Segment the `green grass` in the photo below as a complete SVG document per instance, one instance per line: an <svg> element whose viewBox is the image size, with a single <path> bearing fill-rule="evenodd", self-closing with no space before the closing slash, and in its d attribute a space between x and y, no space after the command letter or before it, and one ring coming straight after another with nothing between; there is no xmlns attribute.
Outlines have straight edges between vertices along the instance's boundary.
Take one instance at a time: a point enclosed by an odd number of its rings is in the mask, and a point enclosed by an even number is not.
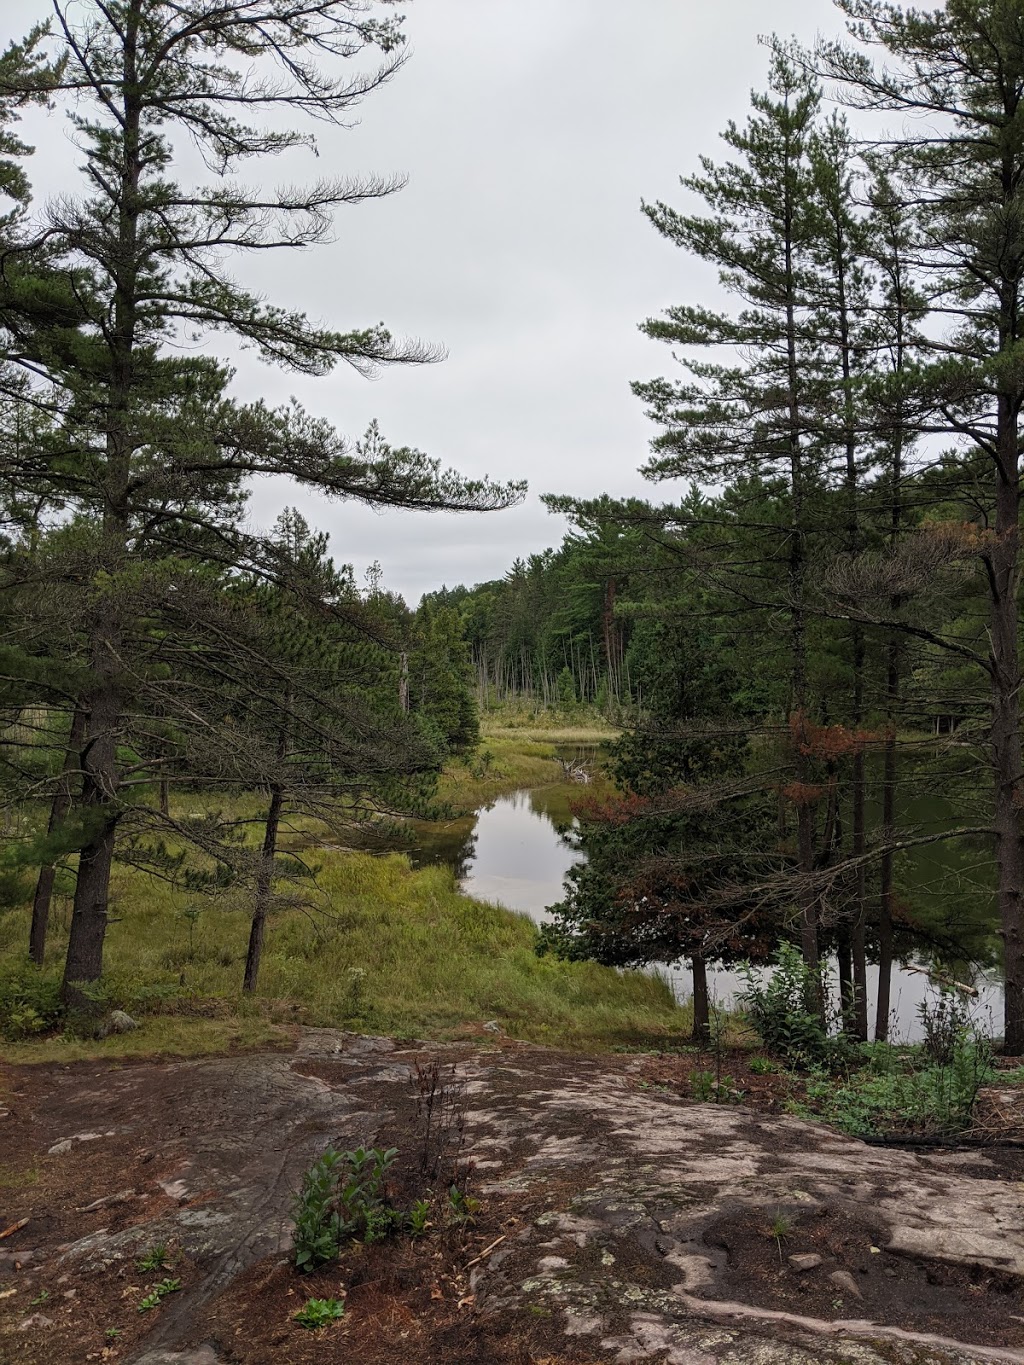
<svg viewBox="0 0 1024 1365"><path fill-rule="evenodd" d="M675 1007L670 987L659 977L535 956L535 929L527 917L462 897L449 868L433 867L414 873L405 858L323 850L309 911L289 910L274 917L269 925L258 996L243 999L240 988L248 930L247 908L236 901L201 902L125 867L115 873L106 963L110 997L141 1015L142 1029L103 1040L52 1038L5 1044L0 1055L10 1061L71 1060L95 1056L184 1055L266 1045L281 1040L280 1025L295 1022L401 1037L451 1038L487 1020L498 1020L511 1037L580 1049L667 1044L681 1039L689 1027L689 1011ZM27 932L27 912L11 912L0 920L0 971L20 961ZM59 906L45 970L59 973L66 941L67 908ZM197 903L203 906L189 950L189 927L181 911Z"/></svg>
<svg viewBox="0 0 1024 1365"><path fill-rule="evenodd" d="M554 784L564 780L564 773L556 758L554 740L535 741L521 734L485 736L475 754L467 761L450 763L440 776L436 799L460 812L470 812L498 796L522 789Z"/></svg>

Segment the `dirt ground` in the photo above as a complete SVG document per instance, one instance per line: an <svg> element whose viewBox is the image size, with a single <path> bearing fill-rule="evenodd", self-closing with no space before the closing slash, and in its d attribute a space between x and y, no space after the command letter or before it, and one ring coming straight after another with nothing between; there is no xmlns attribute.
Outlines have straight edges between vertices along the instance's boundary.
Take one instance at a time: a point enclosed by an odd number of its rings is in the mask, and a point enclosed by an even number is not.
<svg viewBox="0 0 1024 1365"><path fill-rule="evenodd" d="M463 1045L415 1047L320 1030L297 1030L295 1051L191 1061L6 1068L0 1080L0 1365L67 1365L96 1360L138 1365L420 1365L582 1365L653 1360L670 1365L789 1365L1024 1361L1024 1158L1013 1149L910 1151L871 1147L784 1115L780 1077L749 1077L761 1098L745 1106L696 1104L686 1098L678 1060L635 1057L584 1058L487 1037ZM473 1161L469 1192L480 1202L470 1221L350 1250L327 1270L301 1277L290 1264L291 1208L304 1168L328 1145L397 1147L389 1190L403 1207L425 1191L426 1138L412 1075L436 1058L456 1111L448 1137L464 1127L463 1161ZM344 1318L314 1332L293 1319L308 1298L342 1299ZM147 1271L138 1266L155 1247L167 1247L167 1266ZM145 1297L166 1279L181 1283L142 1312Z"/></svg>

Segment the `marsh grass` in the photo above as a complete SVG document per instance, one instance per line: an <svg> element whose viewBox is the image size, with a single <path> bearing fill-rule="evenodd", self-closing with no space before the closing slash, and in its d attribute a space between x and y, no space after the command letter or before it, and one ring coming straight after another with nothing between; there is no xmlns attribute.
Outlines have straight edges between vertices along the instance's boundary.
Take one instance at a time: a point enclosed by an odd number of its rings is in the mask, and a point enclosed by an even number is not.
<svg viewBox="0 0 1024 1365"><path fill-rule="evenodd" d="M197 898L128 868L119 868L114 878L107 956L108 995L141 1017L141 1029L100 1041L73 1037L8 1043L0 1051L8 1060L76 1060L86 1056L182 1055L261 1046L283 1040L281 1025L296 1022L399 1037L451 1038L493 1019L512 1037L578 1049L634 1045L666 1046L681 1040L688 1026L687 1012L676 1007L668 982L656 976L535 956L535 927L527 917L461 896L451 870L440 866L413 872L405 858L321 849L308 910L291 909L274 916L269 927L258 996L243 999L240 988L249 923L246 905L230 895L198 902L199 915L187 915ZM22 962L28 910L0 918L0 971ZM44 972L59 973L66 945L67 906L57 907Z"/></svg>
<svg viewBox="0 0 1024 1365"><path fill-rule="evenodd" d="M555 741L549 736L538 741L521 733L503 735L496 733L485 736L475 753L464 761L449 763L440 777L437 790L437 801L450 806L457 812L470 812L496 797L518 790L554 784L564 780L564 775L555 755Z"/></svg>

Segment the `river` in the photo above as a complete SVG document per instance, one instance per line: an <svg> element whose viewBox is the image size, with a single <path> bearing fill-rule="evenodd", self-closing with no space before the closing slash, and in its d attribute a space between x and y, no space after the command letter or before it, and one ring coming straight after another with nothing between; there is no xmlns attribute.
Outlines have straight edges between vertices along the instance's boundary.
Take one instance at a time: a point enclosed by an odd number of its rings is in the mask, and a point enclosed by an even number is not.
<svg viewBox="0 0 1024 1365"><path fill-rule="evenodd" d="M578 856L559 832L571 821L570 800L580 794L580 787L554 785L521 791L496 799L468 817L442 825L419 823L414 826L414 844L408 851L414 866L443 863L452 867L466 895L525 913L540 924L549 918L546 907L562 899L564 876ZM894 1040L915 1041L921 1035L918 1007L934 990L926 976L899 965L893 971L891 1036ZM1002 993L998 980L981 976L976 983L980 991L974 1014L980 1027L991 1034L1001 1033ZM733 1005L743 983L735 972L723 968L709 971L709 983L716 1003L727 1008ZM685 1001L692 994L689 971L675 964L659 968L670 980L678 998ZM868 967L869 1015L873 1019L878 967ZM952 857L928 852L929 861L919 870L920 879L933 878L935 856Z"/></svg>

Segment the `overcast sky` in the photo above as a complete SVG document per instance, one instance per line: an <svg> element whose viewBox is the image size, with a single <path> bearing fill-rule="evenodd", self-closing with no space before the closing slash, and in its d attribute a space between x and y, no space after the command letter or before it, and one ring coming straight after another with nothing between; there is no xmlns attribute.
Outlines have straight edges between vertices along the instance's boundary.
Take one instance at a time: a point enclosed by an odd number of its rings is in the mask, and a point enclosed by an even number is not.
<svg viewBox="0 0 1024 1365"><path fill-rule="evenodd" d="M444 345L449 357L440 365L388 372L372 383L345 371L311 382L243 360L236 383L239 394L283 401L293 391L305 405L355 437L376 417L391 443L418 447L468 475L530 481L528 503L508 512L459 517L375 512L318 500L276 483L257 485L252 503L253 520L268 522L290 501L331 534L332 553L362 574L378 558L387 584L413 603L430 588L499 577L515 558L560 542L565 525L539 505L539 493L650 492L638 475L652 431L628 383L669 370L669 351L639 335L637 323L670 303L715 298L713 276L660 238L639 211L641 198L681 201L677 177L693 170L701 153L719 154L718 134L729 119L745 120L750 87L763 87L768 57L757 36L769 30L806 39L840 28L831 0L445 0L413 0L405 6L411 59L395 80L361 106L359 127L320 135L320 156L291 161L288 176L398 171L410 177L400 195L343 211L334 243L245 270L270 298L344 329L376 323ZM66 185L72 149L57 115L29 128L41 153L31 171L40 195Z"/></svg>

